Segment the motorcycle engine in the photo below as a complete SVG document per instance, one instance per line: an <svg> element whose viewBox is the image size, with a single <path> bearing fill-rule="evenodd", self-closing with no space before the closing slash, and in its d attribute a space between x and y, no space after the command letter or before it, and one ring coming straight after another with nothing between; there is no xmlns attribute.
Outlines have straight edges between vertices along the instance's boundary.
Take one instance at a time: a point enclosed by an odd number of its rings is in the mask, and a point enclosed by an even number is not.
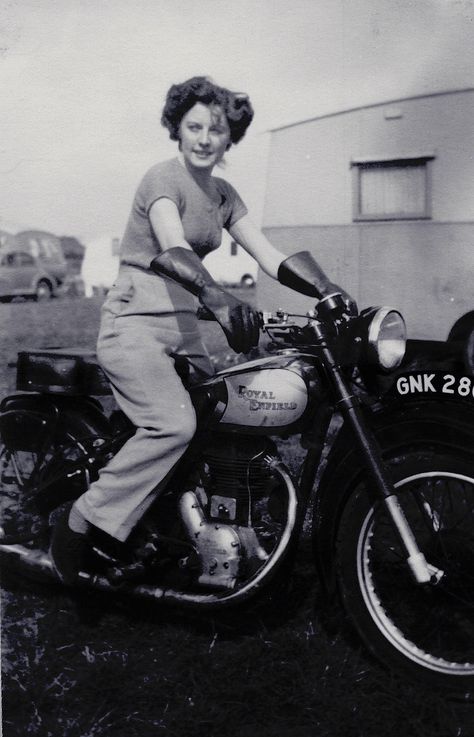
<svg viewBox="0 0 474 737"><path fill-rule="evenodd" d="M232 589L238 579L250 576L264 564L279 538L279 532L285 517L285 506L280 481L271 467L279 457L275 444L268 438L222 435L214 435L203 452L201 459L200 480L193 488L181 495L179 506L182 520L189 536L197 550L200 561L199 583L205 586Z"/></svg>

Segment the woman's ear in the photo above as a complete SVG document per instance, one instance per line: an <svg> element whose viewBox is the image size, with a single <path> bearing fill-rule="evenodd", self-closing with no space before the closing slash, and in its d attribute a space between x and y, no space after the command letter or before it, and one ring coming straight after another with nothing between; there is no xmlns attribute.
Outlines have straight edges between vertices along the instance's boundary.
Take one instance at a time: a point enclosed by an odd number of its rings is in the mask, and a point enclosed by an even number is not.
<svg viewBox="0 0 474 737"><path fill-rule="evenodd" d="M232 144L232 143L230 140L229 143L227 145L225 150L227 151L231 148Z"/></svg>

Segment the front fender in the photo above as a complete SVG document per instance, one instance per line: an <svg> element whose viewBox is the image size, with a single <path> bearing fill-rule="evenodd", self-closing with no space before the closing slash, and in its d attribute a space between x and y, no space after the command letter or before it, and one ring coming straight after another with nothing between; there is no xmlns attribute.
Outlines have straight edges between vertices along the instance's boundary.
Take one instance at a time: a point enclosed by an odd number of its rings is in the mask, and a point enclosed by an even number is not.
<svg viewBox="0 0 474 737"><path fill-rule="evenodd" d="M388 458L391 454L415 449L430 444L439 449L455 446L471 454L474 448L474 405L428 399L415 401L397 402L386 402L375 409L365 408L364 411L369 428L373 431L382 451L382 457ZM345 424L341 429L330 451L327 464L318 487L313 513L313 547L316 565L327 593L331 594L334 590L334 545L340 517L347 499L366 470L350 428Z"/></svg>

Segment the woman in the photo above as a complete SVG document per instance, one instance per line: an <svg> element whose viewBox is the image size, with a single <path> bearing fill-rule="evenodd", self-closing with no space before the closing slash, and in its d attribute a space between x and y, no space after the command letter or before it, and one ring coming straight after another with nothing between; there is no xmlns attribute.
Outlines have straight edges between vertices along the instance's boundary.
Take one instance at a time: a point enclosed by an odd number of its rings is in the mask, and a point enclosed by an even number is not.
<svg viewBox="0 0 474 737"><path fill-rule="evenodd" d="M161 120L179 149L177 157L151 167L138 187L121 247L121 262L117 281L103 305L97 355L110 381L116 401L137 429L135 434L101 472L98 480L62 514L54 528L50 552L55 569L64 583L74 584L88 551L88 531L92 524L123 542L166 482L168 476L187 447L195 431L196 420L191 400L176 370L176 360L184 356L195 379L211 374L212 368L198 330L195 297L214 314L234 351L246 353L258 343L258 318L254 310L216 285L200 261L203 257L220 245L223 227L255 259L266 273L288 286L318 298L341 289L331 284L308 253L287 257L273 247L249 217L245 205L231 184L212 174L230 147L241 140L254 115L248 96L219 87L206 77L195 77L169 89Z"/></svg>

